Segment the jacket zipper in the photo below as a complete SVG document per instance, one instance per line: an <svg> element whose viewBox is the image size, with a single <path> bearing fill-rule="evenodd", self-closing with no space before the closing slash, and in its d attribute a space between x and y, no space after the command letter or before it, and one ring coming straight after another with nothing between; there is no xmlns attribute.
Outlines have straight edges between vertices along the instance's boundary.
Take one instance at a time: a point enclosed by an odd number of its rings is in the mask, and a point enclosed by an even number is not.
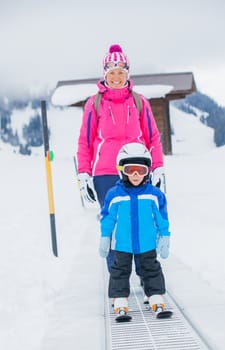
<svg viewBox="0 0 225 350"><path fill-rule="evenodd" d="M130 118L130 105L127 105L127 110L128 108L127 115L127 120L126 121L128 125Z"/></svg>
<svg viewBox="0 0 225 350"><path fill-rule="evenodd" d="M112 109L110 105L109 107L109 113L112 119L113 124L115 125L116 124L114 116L112 112Z"/></svg>

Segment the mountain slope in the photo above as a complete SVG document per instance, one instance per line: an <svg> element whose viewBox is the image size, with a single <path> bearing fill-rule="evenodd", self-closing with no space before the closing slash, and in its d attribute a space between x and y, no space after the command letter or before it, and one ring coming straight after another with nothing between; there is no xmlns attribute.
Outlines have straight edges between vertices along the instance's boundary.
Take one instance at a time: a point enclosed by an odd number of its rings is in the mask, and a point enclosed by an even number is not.
<svg viewBox="0 0 225 350"><path fill-rule="evenodd" d="M190 95L185 98L182 102L178 101L177 100L176 105L179 109L189 113L191 113L197 116L200 113L201 114L200 119L203 123L210 127L214 129L214 141L216 146L219 147L225 145L225 108L220 106L212 99L208 96L199 92ZM196 112L197 109L197 114Z"/></svg>

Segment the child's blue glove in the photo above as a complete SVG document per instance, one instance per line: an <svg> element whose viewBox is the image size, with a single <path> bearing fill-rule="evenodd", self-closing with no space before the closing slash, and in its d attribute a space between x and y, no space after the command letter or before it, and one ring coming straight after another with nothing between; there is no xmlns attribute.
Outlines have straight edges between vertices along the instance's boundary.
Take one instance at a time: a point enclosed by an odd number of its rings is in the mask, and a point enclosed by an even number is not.
<svg viewBox="0 0 225 350"><path fill-rule="evenodd" d="M108 255L110 247L110 241L111 241L110 237L101 237L100 242L99 251L99 255L104 258L106 258Z"/></svg>
<svg viewBox="0 0 225 350"><path fill-rule="evenodd" d="M164 259L168 258L169 254L170 238L169 236L159 236L159 238L157 248L157 252L160 256L160 257Z"/></svg>

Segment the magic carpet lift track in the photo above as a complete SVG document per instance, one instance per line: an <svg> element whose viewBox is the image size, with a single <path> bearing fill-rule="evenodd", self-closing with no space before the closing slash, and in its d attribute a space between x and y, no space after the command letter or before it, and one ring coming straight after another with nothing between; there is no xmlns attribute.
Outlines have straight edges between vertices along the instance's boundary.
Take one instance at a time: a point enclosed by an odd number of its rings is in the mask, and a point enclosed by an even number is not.
<svg viewBox="0 0 225 350"><path fill-rule="evenodd" d="M132 317L132 321L125 323L117 323L115 320L115 314L111 305L111 303L107 296L107 272L104 268L105 290L105 339L104 350L212 350L200 334L193 326L190 321L186 319L181 309L180 310L169 293L166 294L165 298L166 308L173 311L173 316L169 319L157 319L151 311L147 310L143 302L143 290L138 284L138 280L135 275L131 279L131 294L129 298L129 313Z"/></svg>

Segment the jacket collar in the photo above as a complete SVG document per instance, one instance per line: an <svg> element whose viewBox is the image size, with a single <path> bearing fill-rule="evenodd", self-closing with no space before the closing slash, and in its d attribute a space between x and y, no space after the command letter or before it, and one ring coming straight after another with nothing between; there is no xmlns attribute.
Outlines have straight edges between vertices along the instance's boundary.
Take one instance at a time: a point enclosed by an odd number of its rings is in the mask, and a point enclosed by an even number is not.
<svg viewBox="0 0 225 350"><path fill-rule="evenodd" d="M127 99L130 95L133 87L133 83L130 81L128 81L128 85L120 89L113 89L104 84L104 81L99 81L97 84L99 92L103 94L104 99L115 102L121 102Z"/></svg>
<svg viewBox="0 0 225 350"><path fill-rule="evenodd" d="M148 182L145 183L141 185L136 187L134 186L125 186L122 180L118 180L117 182L118 186L119 186L123 189L122 190L130 194L134 194L139 195L137 194L144 192L142 191L146 191L145 190L148 185Z"/></svg>

